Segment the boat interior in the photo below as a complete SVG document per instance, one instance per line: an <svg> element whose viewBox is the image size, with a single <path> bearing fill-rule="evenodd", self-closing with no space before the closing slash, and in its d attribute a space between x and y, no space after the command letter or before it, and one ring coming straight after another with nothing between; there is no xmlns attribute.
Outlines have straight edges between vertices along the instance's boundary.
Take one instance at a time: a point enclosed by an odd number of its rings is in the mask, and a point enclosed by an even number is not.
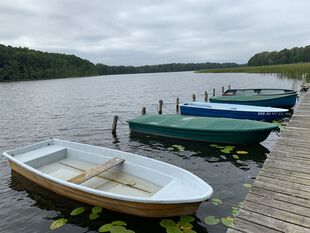
<svg viewBox="0 0 310 233"><path fill-rule="evenodd" d="M285 89L233 89L225 91L224 96L237 95L247 96L248 95L252 96L253 95L271 95L284 94L293 92L293 90Z"/></svg>
<svg viewBox="0 0 310 233"><path fill-rule="evenodd" d="M116 159L112 157L94 153L87 152L55 145L50 145L45 147L39 148L25 153L15 154L14 158L27 165L37 170L50 176L61 180L79 184L88 188L124 195L138 197L150 197L155 194L171 181L171 178L160 173L154 174L153 171L151 175L149 170L140 167L138 172L137 166L121 159ZM141 178L142 177L153 177L152 181ZM136 176L135 173L139 173L143 172L145 176Z"/></svg>

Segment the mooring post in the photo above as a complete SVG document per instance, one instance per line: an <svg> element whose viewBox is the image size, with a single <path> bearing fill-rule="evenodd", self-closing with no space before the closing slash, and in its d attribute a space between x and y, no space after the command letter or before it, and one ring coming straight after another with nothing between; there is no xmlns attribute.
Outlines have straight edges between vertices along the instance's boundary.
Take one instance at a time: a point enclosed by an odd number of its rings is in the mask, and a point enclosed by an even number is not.
<svg viewBox="0 0 310 233"><path fill-rule="evenodd" d="M223 85L222 87L222 94L223 94L225 90Z"/></svg>
<svg viewBox="0 0 310 233"><path fill-rule="evenodd" d="M195 102L196 101L196 97L194 93L192 96L193 102Z"/></svg>
<svg viewBox="0 0 310 233"><path fill-rule="evenodd" d="M112 134L115 135L116 135L116 131L118 119L118 116L116 115L115 114L113 118L112 129Z"/></svg>
<svg viewBox="0 0 310 233"><path fill-rule="evenodd" d="M208 93L209 92L205 91L205 102L208 102Z"/></svg>
<svg viewBox="0 0 310 233"><path fill-rule="evenodd" d="M144 115L146 114L146 107L143 107L141 111L141 114Z"/></svg>
<svg viewBox="0 0 310 233"><path fill-rule="evenodd" d="M163 102L163 100L159 100L159 108L158 113L161 114L162 114Z"/></svg>
<svg viewBox="0 0 310 233"><path fill-rule="evenodd" d="M178 115L179 111L179 98L176 98L176 112Z"/></svg>
<svg viewBox="0 0 310 233"><path fill-rule="evenodd" d="M214 97L215 95L215 91L216 91L214 87L213 90L212 96Z"/></svg>
<svg viewBox="0 0 310 233"><path fill-rule="evenodd" d="M228 90L232 89L231 88L231 85L228 85Z"/></svg>

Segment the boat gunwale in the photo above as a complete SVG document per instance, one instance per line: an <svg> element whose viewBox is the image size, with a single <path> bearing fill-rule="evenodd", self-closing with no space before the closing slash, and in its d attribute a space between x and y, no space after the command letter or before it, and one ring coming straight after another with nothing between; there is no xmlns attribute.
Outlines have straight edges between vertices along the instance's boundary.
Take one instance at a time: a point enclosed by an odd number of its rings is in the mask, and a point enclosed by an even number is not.
<svg viewBox="0 0 310 233"><path fill-rule="evenodd" d="M274 88L242 88L238 88L236 89L229 89L224 92L222 96L270 96L283 95L296 93L297 95L297 91L292 89L288 89ZM238 90L242 91L251 90L255 91L268 90L281 90L285 91L282 93L268 94L269 93L265 94L247 95L235 95L237 94L229 95L224 95L230 91L238 91ZM286 91L288 92L285 92Z"/></svg>
<svg viewBox="0 0 310 233"><path fill-rule="evenodd" d="M262 112L271 113L285 113L289 111L288 109L281 108L269 107L246 105L223 103L212 103L198 102L194 102L198 104L197 105L192 103L192 102L187 103L179 104L180 108L181 106L193 108L207 109L221 111L241 112L258 113ZM237 106L236 108L240 107L241 108L246 108L244 109L232 109L218 108L214 108L205 106L203 106L208 104L213 105L213 104L222 105L226 105ZM250 111L248 110L252 107L264 109L266 109L273 110L271 111L260 111L256 110ZM274 110L278 110L277 111L273 111Z"/></svg>
<svg viewBox="0 0 310 233"><path fill-rule="evenodd" d="M15 149L3 152L3 155L9 160L17 164L23 168L43 178L64 186L90 193L96 195L119 200L133 202L137 202L155 204L170 204L187 203L200 202L206 200L212 196L213 190L211 186L200 178L192 173L184 169L171 164L167 163L143 156L121 151L108 148L85 144L72 142L58 139L50 139L33 144L28 146ZM197 184L204 185L208 191L208 195L198 195L194 197L185 199L185 195L181 198L171 199L166 199L162 198L158 199L152 199L152 196L147 198L145 197L136 197L123 195L119 194L115 194L110 192L98 190L84 186L72 183L52 176L42 172L20 161L13 156L9 154L14 151L38 145L45 143L54 142L58 142L56 141L81 145L102 149L105 149L109 151L120 152L126 153L136 157L151 161L157 163L179 170L195 179ZM175 179L174 177L168 174L164 173L160 171L155 171L158 173L163 174L172 178L172 181L166 184L167 185ZM151 168L147 167L149 170L155 170ZM142 166L139 164L134 164L137 166Z"/></svg>

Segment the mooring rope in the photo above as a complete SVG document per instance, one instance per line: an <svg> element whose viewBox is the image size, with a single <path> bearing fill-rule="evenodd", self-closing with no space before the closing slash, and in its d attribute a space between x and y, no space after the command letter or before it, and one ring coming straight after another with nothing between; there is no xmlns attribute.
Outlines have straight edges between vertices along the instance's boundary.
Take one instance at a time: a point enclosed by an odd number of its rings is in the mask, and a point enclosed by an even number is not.
<svg viewBox="0 0 310 233"><path fill-rule="evenodd" d="M121 119L118 115L118 120L121 124L126 125L128 125L128 123L121 120Z"/></svg>

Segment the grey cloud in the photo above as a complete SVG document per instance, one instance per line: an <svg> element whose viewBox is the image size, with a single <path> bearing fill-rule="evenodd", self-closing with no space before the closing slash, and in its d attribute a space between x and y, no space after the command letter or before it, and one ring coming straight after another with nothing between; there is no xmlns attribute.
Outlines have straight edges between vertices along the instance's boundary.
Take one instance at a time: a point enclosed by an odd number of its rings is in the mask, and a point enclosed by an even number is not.
<svg viewBox="0 0 310 233"><path fill-rule="evenodd" d="M0 5L0 43L9 44L15 46L24 46L45 51L74 54L90 60L95 63L102 63L112 65L133 65L156 64L175 62L203 62L207 61L222 62L230 61L244 63L255 53L260 51L281 49L286 47L303 46L309 44L310 26L310 18L307 13L310 8L310 1L304 0L259 0L168 0L164 1L136 0L127 1L123 0L106 1L98 0L85 1L77 0L14 0L1 0Z"/></svg>

